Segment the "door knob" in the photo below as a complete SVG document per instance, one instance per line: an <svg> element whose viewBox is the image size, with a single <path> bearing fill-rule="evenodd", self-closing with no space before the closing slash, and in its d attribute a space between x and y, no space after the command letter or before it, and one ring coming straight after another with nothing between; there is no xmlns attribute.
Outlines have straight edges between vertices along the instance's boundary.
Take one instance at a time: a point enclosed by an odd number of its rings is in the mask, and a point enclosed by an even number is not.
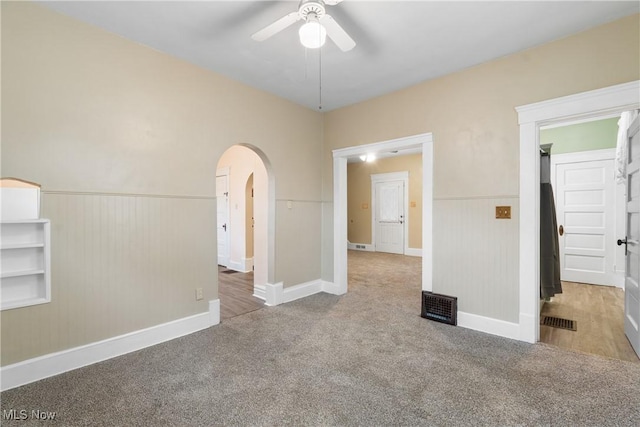
<svg viewBox="0 0 640 427"><path fill-rule="evenodd" d="M564 230L563 225L560 225L559 228L559 235L562 236L563 236L564 232Z"/></svg>
<svg viewBox="0 0 640 427"><path fill-rule="evenodd" d="M227 227L226 223L225 225L224 223L222 227L226 232Z"/></svg>
<svg viewBox="0 0 640 427"><path fill-rule="evenodd" d="M617 241L617 245L620 246L623 244L625 245L625 256L627 256L627 239L626 237L623 239L618 239Z"/></svg>

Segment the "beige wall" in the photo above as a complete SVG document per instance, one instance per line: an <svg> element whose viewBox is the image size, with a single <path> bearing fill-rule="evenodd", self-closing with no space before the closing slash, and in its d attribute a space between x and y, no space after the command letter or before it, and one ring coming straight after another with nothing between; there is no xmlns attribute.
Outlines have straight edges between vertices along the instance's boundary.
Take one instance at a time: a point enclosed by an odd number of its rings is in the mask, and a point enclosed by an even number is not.
<svg viewBox="0 0 640 427"><path fill-rule="evenodd" d="M378 159L373 162L356 162L347 164L348 228L348 240L352 243L372 244L371 175L376 174L405 171L409 172L408 226L408 247L417 249L422 248L421 238L422 234L422 158L421 154L416 154L391 158ZM367 206L366 210L363 205Z"/></svg>
<svg viewBox="0 0 640 427"><path fill-rule="evenodd" d="M333 198L331 150L431 132L434 140L434 291L457 295L461 311L513 322L519 321L517 216L495 223L494 208L498 203L509 203L517 213L519 185L519 131L516 106L640 79L640 45L639 16L635 15L576 35L420 84L362 103L326 113L324 131L325 150L323 196L327 203L325 212L332 212L329 201ZM323 274L326 281L332 278L332 233L325 233ZM468 223L484 224L490 220L490 226L476 230L472 236L467 235ZM516 240L513 248L488 244L495 241L503 242ZM444 223L445 213L459 219L460 223ZM483 295L487 302L477 304L477 295ZM448 249L447 242L456 242L455 248ZM482 255L483 265L477 263L478 255ZM331 218L325 218L325 224L331 224Z"/></svg>
<svg viewBox="0 0 640 427"><path fill-rule="evenodd" d="M306 200L309 207L276 214L276 256L280 260L273 279L288 286L320 278L321 180L321 150L322 116L315 112L30 3L2 2L2 176L14 176L42 184L43 200L42 216L52 218L52 303L26 308L2 311L2 364L5 365L207 311L207 301L217 298L215 227L215 173L217 162L228 147L241 143L254 145L265 153L274 171L276 200ZM194 288L204 287L205 300L196 302ZM314 230L308 234L298 232L300 223ZM287 209L277 202L276 209Z"/></svg>

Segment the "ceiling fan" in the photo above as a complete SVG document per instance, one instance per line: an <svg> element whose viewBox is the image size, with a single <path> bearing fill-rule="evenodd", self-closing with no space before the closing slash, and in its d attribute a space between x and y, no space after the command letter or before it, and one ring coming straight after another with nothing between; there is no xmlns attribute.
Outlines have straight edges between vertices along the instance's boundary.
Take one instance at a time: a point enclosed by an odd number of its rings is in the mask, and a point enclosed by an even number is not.
<svg viewBox="0 0 640 427"><path fill-rule="evenodd" d="M301 0L298 7L298 11L290 13L279 19L251 36L255 41L263 41L281 31L300 20L306 21L300 28L299 33L301 43L308 48L320 48L324 43L327 35L343 51L348 51L354 48L356 43L346 32L325 10L325 6L334 6L343 0Z"/></svg>

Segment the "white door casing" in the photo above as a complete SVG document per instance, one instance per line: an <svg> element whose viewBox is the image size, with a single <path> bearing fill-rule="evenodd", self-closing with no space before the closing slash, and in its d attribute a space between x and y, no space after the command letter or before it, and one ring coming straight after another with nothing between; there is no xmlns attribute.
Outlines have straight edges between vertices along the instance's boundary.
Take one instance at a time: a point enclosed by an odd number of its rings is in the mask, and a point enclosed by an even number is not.
<svg viewBox="0 0 640 427"><path fill-rule="evenodd" d="M217 171L216 176L216 194L217 216L217 250L218 258L217 263L222 266L227 267L229 262L229 203L229 188L228 180L229 170L225 168Z"/></svg>
<svg viewBox="0 0 640 427"><path fill-rule="evenodd" d="M348 258L347 253L347 159L353 158L372 153L397 150L419 148L422 153L423 176L422 181L422 240L423 244L422 253L422 290L432 291L433 235L433 226L432 222L433 210L433 135L428 133L369 144L333 150L333 285L333 289L330 293L341 294L347 293L347 262Z"/></svg>
<svg viewBox="0 0 640 427"><path fill-rule="evenodd" d="M408 213L408 171L377 174L371 174L372 228L372 242L375 251L400 254L404 254L407 248Z"/></svg>
<svg viewBox="0 0 640 427"><path fill-rule="evenodd" d="M519 247L519 290L520 300L519 307L518 338L523 341L536 342L539 338L540 259L539 255L540 187L540 151L539 132L541 127L565 122L591 118L640 108L640 80L626 83L516 107L520 129L520 175L519 186L520 190Z"/></svg>
<svg viewBox="0 0 640 427"><path fill-rule="evenodd" d="M625 333L636 353L640 356L640 131L640 117L637 117L628 129L627 160L627 196L626 213L627 221L626 248L625 297L624 318L624 327Z"/></svg>
<svg viewBox="0 0 640 427"><path fill-rule="evenodd" d="M557 221L561 234L559 238L560 249L561 279L567 281L610 286L616 285L621 286L621 277L615 274L615 201L614 164L615 150L599 150L551 156L551 178L555 192Z"/></svg>

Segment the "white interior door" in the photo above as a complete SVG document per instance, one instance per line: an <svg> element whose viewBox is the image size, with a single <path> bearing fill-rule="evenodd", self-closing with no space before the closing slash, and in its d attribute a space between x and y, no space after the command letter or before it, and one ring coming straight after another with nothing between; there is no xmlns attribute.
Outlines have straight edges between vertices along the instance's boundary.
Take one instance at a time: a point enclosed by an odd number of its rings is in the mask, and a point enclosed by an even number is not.
<svg viewBox="0 0 640 427"><path fill-rule="evenodd" d="M375 183L375 251L400 254L404 254L404 224L405 220L404 203L404 181L398 180Z"/></svg>
<svg viewBox="0 0 640 427"><path fill-rule="evenodd" d="M625 298L625 314L624 325L625 333L636 353L640 356L640 243L640 135L639 131L640 125L640 117L637 117L630 126L628 132L627 159L627 199L626 210L627 224L626 247Z"/></svg>
<svg viewBox="0 0 640 427"><path fill-rule="evenodd" d="M229 222L228 195L228 175L216 175L216 193L217 215L217 242L218 264L227 268L229 261L229 239L228 226Z"/></svg>
<svg viewBox="0 0 640 427"><path fill-rule="evenodd" d="M614 159L598 160L588 160L592 155L586 153L582 156L587 160L568 163L556 163L552 157L555 186L556 210L559 233L561 280L600 285L615 285L616 281L614 264L615 260L615 202Z"/></svg>

